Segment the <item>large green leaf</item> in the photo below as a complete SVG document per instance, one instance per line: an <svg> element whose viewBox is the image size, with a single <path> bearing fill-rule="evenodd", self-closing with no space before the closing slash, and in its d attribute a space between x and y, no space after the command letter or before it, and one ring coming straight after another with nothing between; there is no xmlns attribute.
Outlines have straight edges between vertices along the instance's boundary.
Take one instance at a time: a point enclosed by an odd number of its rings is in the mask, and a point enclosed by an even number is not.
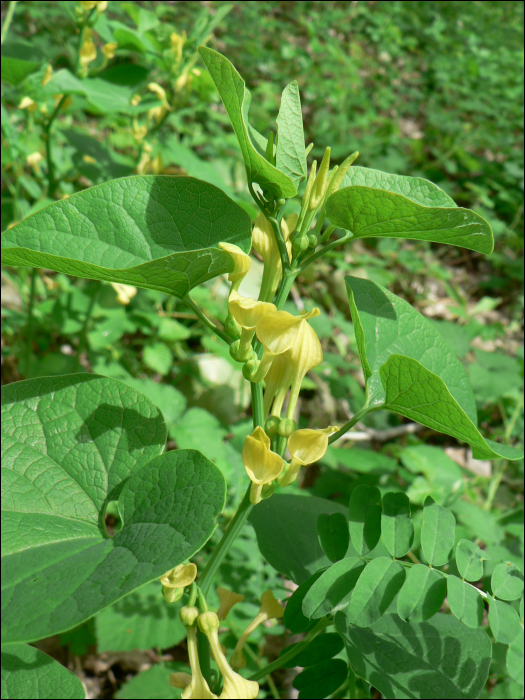
<svg viewBox="0 0 525 700"><path fill-rule="evenodd" d="M387 361L379 370L379 375L384 388L385 398L384 408L389 409L440 432L445 433L472 445L474 457L481 459L492 459L500 457L511 460L517 460L523 458L523 450L499 444L482 436L475 425L452 394L444 380L415 360L401 355L391 355Z"/></svg>
<svg viewBox="0 0 525 700"><path fill-rule="evenodd" d="M90 188L42 209L2 234L2 259L5 264L48 268L67 274L154 289L182 297L195 286L213 277L233 270L233 261L230 255L217 247L222 240L236 244L248 253L251 243L251 225L249 216L219 189L208 183L189 177L155 176L134 176L115 180Z"/></svg>
<svg viewBox="0 0 525 700"><path fill-rule="evenodd" d="M483 629L471 630L451 616L438 613L430 620L418 623L403 622L396 614L387 614L371 627L361 628L350 625L343 611L336 615L336 627L345 641L350 662L355 673L368 681L387 698L469 699L478 697L484 687L488 674L491 656L491 643L489 637Z"/></svg>
<svg viewBox="0 0 525 700"><path fill-rule="evenodd" d="M1 656L1 697L7 700L16 699L69 699L86 698L85 692L81 682L73 673L45 653L34 647L23 644L2 645Z"/></svg>
<svg viewBox="0 0 525 700"><path fill-rule="evenodd" d="M296 188L307 175L307 164L299 88L297 81L293 81L283 90L279 114L277 118L278 132L278 139L276 151L276 167L289 176Z"/></svg>
<svg viewBox="0 0 525 700"><path fill-rule="evenodd" d="M161 414L148 398L117 380L83 374L50 379L36 379L9 385L3 391L2 447L4 475L8 485L3 494L3 638L6 642L29 641L70 629L117 600L192 556L208 540L216 526L215 519L224 507L225 482L218 468L196 451L176 451L162 455L166 434ZM103 523L107 502L116 499L124 526L110 538Z"/></svg>
<svg viewBox="0 0 525 700"><path fill-rule="evenodd" d="M376 170L357 166L351 166L344 178L340 189L352 186L361 186L396 193L418 204L428 207L456 207L455 201L433 183L423 178L391 174Z"/></svg>
<svg viewBox="0 0 525 700"><path fill-rule="evenodd" d="M490 254L493 249L493 235L489 224L480 216L471 210L455 207L448 201L444 201L443 193L437 196L438 187L433 190L428 189L424 199L421 190L417 193L417 187L407 188L408 197L395 191L389 191L371 186L354 185L339 190L329 197L326 206L326 216L335 226L351 231L354 238L373 237L384 237L423 240L464 247L481 253ZM427 202L430 195L440 200L439 205L428 206L420 203L422 199Z"/></svg>
<svg viewBox="0 0 525 700"><path fill-rule="evenodd" d="M294 197L297 193L297 188L288 175L282 172L268 162L264 155L265 140L249 125L248 114L251 96L245 85L245 82L228 59L212 49L201 46L199 50L200 55L210 73L226 109L239 143L249 182L255 182L260 185L263 190L273 193L276 197L289 198Z"/></svg>
<svg viewBox="0 0 525 700"><path fill-rule="evenodd" d="M379 374L380 369L392 354L402 355L420 362L431 372L441 377L456 400L473 423L478 422L475 399L465 370L431 322L414 309L409 303L374 282L349 276L346 280L350 306L361 362L367 383L368 402L372 405L381 405L385 400L385 392Z"/></svg>
<svg viewBox="0 0 525 700"><path fill-rule="evenodd" d="M17 85L23 81L27 76L39 69L46 57L40 49L33 44L26 42L17 40L15 41L8 41L2 45L1 52L1 79L13 85Z"/></svg>
<svg viewBox="0 0 525 700"><path fill-rule="evenodd" d="M320 498L283 494L277 494L263 501L254 508L249 518L256 531L259 548L263 556L273 567L299 584L306 580L320 568L329 566L331 562L321 548L317 533L317 519L320 514L343 513L346 517L346 509L335 502ZM350 544L346 556L356 556L356 552Z"/></svg>
<svg viewBox="0 0 525 700"><path fill-rule="evenodd" d="M360 627L370 626L380 618L392 602L404 583L406 573L402 564L387 557L379 557L369 562L360 576L354 589L346 612L349 622Z"/></svg>

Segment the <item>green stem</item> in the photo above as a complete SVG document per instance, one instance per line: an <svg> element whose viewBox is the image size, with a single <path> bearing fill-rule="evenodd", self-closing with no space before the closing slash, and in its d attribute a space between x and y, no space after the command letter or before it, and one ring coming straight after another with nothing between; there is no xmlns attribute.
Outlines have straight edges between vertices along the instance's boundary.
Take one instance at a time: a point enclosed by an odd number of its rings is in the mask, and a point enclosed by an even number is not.
<svg viewBox="0 0 525 700"><path fill-rule="evenodd" d="M33 317L34 303L36 279L38 270L34 267L31 272L30 289L29 301L27 317L26 342L25 353L25 362L24 373L26 373L30 363L32 345L33 331Z"/></svg>
<svg viewBox="0 0 525 700"><path fill-rule="evenodd" d="M191 309L204 324L229 345L232 345L233 339L216 325L216 323L207 318L202 311L189 296L188 293L183 299L184 303Z"/></svg>
<svg viewBox="0 0 525 700"><path fill-rule="evenodd" d="M210 645L209 647L208 637L199 630L197 630L197 638L199 661L201 671L209 686L211 682Z"/></svg>
<svg viewBox="0 0 525 700"><path fill-rule="evenodd" d="M364 406L358 413L354 415L352 419L342 426L340 430L335 433L331 435L328 441L330 445L337 440L357 423L365 416L374 409L368 406Z"/></svg>
<svg viewBox="0 0 525 700"><path fill-rule="evenodd" d="M272 226L274 234L279 250L283 272L285 273L290 270L290 263L287 250L286 245L282 231L280 221L272 217L268 217L267 213L265 211L265 215Z"/></svg>
<svg viewBox="0 0 525 700"><path fill-rule="evenodd" d="M271 675L269 674L262 680L268 684L271 693L271 697L278 699L280 696L280 694ZM252 659L256 663L259 668L263 669L263 662L251 648L247 643L244 648L244 650Z"/></svg>
<svg viewBox="0 0 525 700"><path fill-rule="evenodd" d="M3 44L8 32L14 13L15 8L18 0L12 0L9 4L3 26L1 32L1 44Z"/></svg>
<svg viewBox="0 0 525 700"><path fill-rule="evenodd" d="M329 620L323 617L317 624L309 634L305 638L286 653L270 664L261 669L251 676L250 675L249 680L258 680L280 668L286 663L292 659L297 655L305 648L328 626L333 623Z"/></svg>
<svg viewBox="0 0 525 700"><path fill-rule="evenodd" d="M275 302L274 302L278 310L281 310L285 303L287 299L296 277L298 272L292 272L285 273L281 282L277 295Z"/></svg>
<svg viewBox="0 0 525 700"><path fill-rule="evenodd" d="M67 98L67 95L63 95L57 104L44 128L46 148L47 171L48 185L48 197L52 197L56 189L57 184L55 180L54 165L51 149L51 128L62 106Z"/></svg>
<svg viewBox="0 0 525 700"><path fill-rule="evenodd" d="M304 271L310 264L330 250L340 245L353 237L353 234L350 233L343 236L342 238L338 239L319 249L314 253L303 261L297 271L298 274Z"/></svg>
<svg viewBox="0 0 525 700"><path fill-rule="evenodd" d="M87 345L88 335L91 325L92 314L100 293L102 286L101 282L96 282L97 286L93 292L88 309L87 308L86 316L81 333L79 343L77 350L77 366L80 367L80 358Z"/></svg>
<svg viewBox="0 0 525 700"><path fill-rule="evenodd" d="M214 551L204 571L199 583L199 587L203 594L206 595L215 576L224 558L240 532L253 506L250 502L250 496L251 482L233 518L230 522L221 540Z"/></svg>

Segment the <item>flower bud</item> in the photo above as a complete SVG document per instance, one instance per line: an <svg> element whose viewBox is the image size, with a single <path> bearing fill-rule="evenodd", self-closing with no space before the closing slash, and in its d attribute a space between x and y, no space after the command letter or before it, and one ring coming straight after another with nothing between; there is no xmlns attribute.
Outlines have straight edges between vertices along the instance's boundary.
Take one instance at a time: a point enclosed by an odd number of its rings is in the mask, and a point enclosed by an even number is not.
<svg viewBox="0 0 525 700"><path fill-rule="evenodd" d="M314 183L310 197L309 206L310 211L314 210L321 204L326 193L330 164L330 157L331 149L327 147L324 154L323 159Z"/></svg>
<svg viewBox="0 0 525 700"><path fill-rule="evenodd" d="M280 421L278 428L278 432L279 436L284 437L290 437L291 434L297 430L297 424L294 419L285 418Z"/></svg>
<svg viewBox="0 0 525 700"><path fill-rule="evenodd" d="M188 627L194 625L200 613L199 609L195 606L183 606L179 612L179 616L182 623L185 627Z"/></svg>
<svg viewBox="0 0 525 700"><path fill-rule="evenodd" d="M277 433L280 422L279 416L270 416L265 423L265 431L267 435L271 438Z"/></svg>
<svg viewBox="0 0 525 700"><path fill-rule="evenodd" d="M197 621L199 628L204 634L208 635L219 630L220 622L218 617L216 613L209 611L199 614Z"/></svg>
<svg viewBox="0 0 525 700"><path fill-rule="evenodd" d="M308 244L310 248L315 248L318 246L319 242L319 238L317 234L315 233L310 233L308 236Z"/></svg>

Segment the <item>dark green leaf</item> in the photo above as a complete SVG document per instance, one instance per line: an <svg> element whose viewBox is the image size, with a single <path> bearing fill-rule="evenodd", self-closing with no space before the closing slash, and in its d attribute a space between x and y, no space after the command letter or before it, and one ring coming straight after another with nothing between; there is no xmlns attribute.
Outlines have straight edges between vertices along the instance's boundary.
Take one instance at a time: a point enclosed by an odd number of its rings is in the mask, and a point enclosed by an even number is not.
<svg viewBox="0 0 525 700"><path fill-rule="evenodd" d="M315 699L326 698L338 689L346 680L348 673L348 668L346 663L340 659L331 659L320 662L316 665L306 669L296 676L293 682L293 686L299 691L299 699Z"/></svg>
<svg viewBox="0 0 525 700"><path fill-rule="evenodd" d="M86 698L85 692L81 682L73 673L45 653L31 646L23 644L2 645L1 658L1 697L7 699L19 699L23 700L48 698L52 700L61 698L68 699Z"/></svg>
<svg viewBox="0 0 525 700"><path fill-rule="evenodd" d="M321 549L317 532L317 521L319 514L346 513L346 508L336 503L322 498L282 494L277 494L263 501L254 508L249 518L256 531L260 552L276 570L300 584L320 568L329 566L331 562ZM346 556L356 556L355 550L350 545Z"/></svg>
<svg viewBox="0 0 525 700"><path fill-rule="evenodd" d="M4 641L29 641L70 629L130 592L192 556L208 540L216 526L215 519L224 505L225 484L220 471L197 451L170 452L155 458L165 447L165 427L157 408L142 394L116 380L83 374L50 379L38 379L11 384L3 389L2 441L4 473L9 482L8 497L4 502L3 559L4 572L3 627ZM117 499L123 527L110 539L103 524L107 502Z"/></svg>
<svg viewBox="0 0 525 700"><path fill-rule="evenodd" d="M33 44L21 41L8 41L2 44L1 53L1 80L9 83L13 85L17 85L23 81L27 76L39 69L39 68L45 60L45 56L40 49Z"/></svg>
<svg viewBox="0 0 525 700"><path fill-rule="evenodd" d="M364 186L354 186L341 189L328 199L326 207L326 216L335 226L351 231L355 238L378 237L402 238L429 241L464 247L481 253L490 254L493 249L493 235L489 224L480 216L471 210L449 206L442 207L424 206L411 199L396 193Z"/></svg>
<svg viewBox="0 0 525 700"><path fill-rule="evenodd" d="M316 664L327 659L333 658L343 650L344 644L340 635L336 633L325 633L318 636L311 642L300 652L289 661L283 664L281 668L292 668L297 666L304 667L314 666ZM279 656L281 657L295 647L298 644L291 644L283 649Z"/></svg>
<svg viewBox="0 0 525 700"><path fill-rule="evenodd" d="M359 578L352 594L346 613L349 622L360 627L368 627L379 619L388 608L403 585L405 578L405 569L401 564L386 557L379 557L369 562Z"/></svg>
<svg viewBox="0 0 525 700"><path fill-rule="evenodd" d="M366 565L365 561L352 557L339 561L326 570L312 586L304 598L302 606L303 613L309 618L317 619L341 609L347 606L358 579Z"/></svg>
<svg viewBox="0 0 525 700"><path fill-rule="evenodd" d="M523 574L517 566L510 562L506 562L497 565L494 570L491 581L492 594L503 600L517 600L523 595L524 587L524 579Z"/></svg>
<svg viewBox="0 0 525 700"><path fill-rule="evenodd" d="M326 555L332 562L336 562L344 557L348 549L350 539L348 522L343 513L336 513L330 514L322 513L318 516L317 523L317 530L321 546Z"/></svg>
<svg viewBox="0 0 525 700"><path fill-rule="evenodd" d="M243 158L249 182L255 182L260 185L262 189L273 193L278 197L289 198L295 196L297 192L297 188L289 177L269 163L263 155L267 140L261 138L250 126L248 120L248 114L251 96L245 85L244 81L229 60L217 52L202 45L199 50L200 55L209 71L225 107L237 137Z"/></svg>
<svg viewBox="0 0 525 700"><path fill-rule="evenodd" d="M447 563L451 556L455 538L455 529L456 523L454 515L450 510L434 503L431 498L427 498L423 512L423 519L421 533L421 546L425 557L428 563L434 566L441 566Z"/></svg>
<svg viewBox="0 0 525 700"><path fill-rule="evenodd" d="M511 644L522 631L519 617L516 611L508 604L488 596L489 608L488 621L495 639L498 643Z"/></svg>
<svg viewBox="0 0 525 700"><path fill-rule="evenodd" d="M421 622L430 618L438 612L447 594L447 579L438 571L422 564L417 564L408 570L407 576L397 600L397 613L405 622Z"/></svg>
<svg viewBox="0 0 525 700"><path fill-rule="evenodd" d="M484 607L482 598L478 591L470 584L450 574L447 580L447 598L449 607L452 613L461 621L471 628L476 628L480 626L483 618Z"/></svg>
<svg viewBox="0 0 525 700"><path fill-rule="evenodd" d="M474 543L469 540L461 539L458 543L456 549L456 562L460 576L468 581L478 581L483 575L483 561L491 558L487 554Z"/></svg>
<svg viewBox="0 0 525 700"><path fill-rule="evenodd" d="M404 494L405 493L389 493L385 494L382 500L381 531L381 538L392 557L399 558L405 556L410 549L412 545L414 537L414 527L411 519L409 498Z"/></svg>
<svg viewBox="0 0 525 700"><path fill-rule="evenodd" d="M381 495L379 490L375 487L364 485L360 485L353 490L349 505L349 531L352 544L359 556L363 556L372 551L379 541L381 534Z"/></svg>
<svg viewBox="0 0 525 700"><path fill-rule="evenodd" d="M509 646L508 650L507 650L506 663L507 670L511 678L517 683L523 686L524 662L524 638L523 629L517 637Z"/></svg>
<svg viewBox="0 0 525 700"><path fill-rule="evenodd" d="M315 626L315 621L312 621L303 614L302 607L303 601L308 592L325 570L323 569L315 573L302 583L294 592L287 602L284 614L284 623L287 628L293 634L297 634Z"/></svg>
<svg viewBox="0 0 525 700"><path fill-rule="evenodd" d="M455 699L460 698L467 700L478 697L485 685L488 674L491 657L491 641L484 629L471 630L452 616L438 613L430 620L418 623L403 622L396 614L387 614L371 627L361 628L350 625L343 611L336 615L336 627L345 640L350 663L355 673L368 681L388 699L402 698Z"/></svg>
<svg viewBox="0 0 525 700"><path fill-rule="evenodd" d="M233 269L233 261L230 255L218 248L220 241L234 243L248 253L251 243L251 225L249 216L218 188L193 178L164 176L135 176L112 181L88 189L56 202L22 221L2 235L2 259L5 264L48 268L68 274L154 289L182 297L194 286Z"/></svg>

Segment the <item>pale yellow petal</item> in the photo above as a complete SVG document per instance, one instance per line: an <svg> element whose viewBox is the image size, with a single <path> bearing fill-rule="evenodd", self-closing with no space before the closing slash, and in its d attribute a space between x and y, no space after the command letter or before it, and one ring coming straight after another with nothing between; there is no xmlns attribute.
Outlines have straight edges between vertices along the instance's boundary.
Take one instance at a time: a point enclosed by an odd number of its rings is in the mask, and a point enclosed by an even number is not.
<svg viewBox="0 0 525 700"><path fill-rule="evenodd" d="M168 588L183 588L190 585L195 579L197 575L197 568L195 564L191 563L186 565L182 564L169 571L165 575L160 578L162 585Z"/></svg>
<svg viewBox="0 0 525 700"><path fill-rule="evenodd" d="M220 621L226 618L233 606L240 602L244 601L245 596L218 586L217 590L220 600L220 606L217 615Z"/></svg>
<svg viewBox="0 0 525 700"><path fill-rule="evenodd" d="M257 324L256 331L257 336L261 343L275 354L280 354L285 352L297 343L297 338L305 321L320 314L319 308L315 308L310 311L303 311L299 316L295 316L285 311L278 311L271 315L261 319Z"/></svg>
<svg viewBox="0 0 525 700"><path fill-rule="evenodd" d="M239 247L237 245L225 242L220 242L218 247L230 254L234 262L234 270L228 274L229 281L233 283L242 280L246 275L250 269L251 265L251 258Z"/></svg>
<svg viewBox="0 0 525 700"><path fill-rule="evenodd" d="M279 619L283 617L284 613L284 608L275 598L271 590L263 592L261 599L261 605L260 612L268 619Z"/></svg>
<svg viewBox="0 0 525 700"><path fill-rule="evenodd" d="M272 303L256 301L250 298L244 297L234 290L232 290L229 297L228 304L229 311L242 328L249 330L253 330L262 318L266 315L276 312L276 307Z"/></svg>
<svg viewBox="0 0 525 700"><path fill-rule="evenodd" d="M318 461L324 456L328 447L328 437L339 429L335 425L322 430L304 429L295 431L288 440L288 448L293 458L300 462L304 466Z"/></svg>
<svg viewBox="0 0 525 700"><path fill-rule="evenodd" d="M248 475L252 482L259 485L265 484L270 482L277 478L281 473L284 465L283 459L277 454L270 450L270 440L262 428L259 425L251 434L246 437L242 453L242 460Z"/></svg>

